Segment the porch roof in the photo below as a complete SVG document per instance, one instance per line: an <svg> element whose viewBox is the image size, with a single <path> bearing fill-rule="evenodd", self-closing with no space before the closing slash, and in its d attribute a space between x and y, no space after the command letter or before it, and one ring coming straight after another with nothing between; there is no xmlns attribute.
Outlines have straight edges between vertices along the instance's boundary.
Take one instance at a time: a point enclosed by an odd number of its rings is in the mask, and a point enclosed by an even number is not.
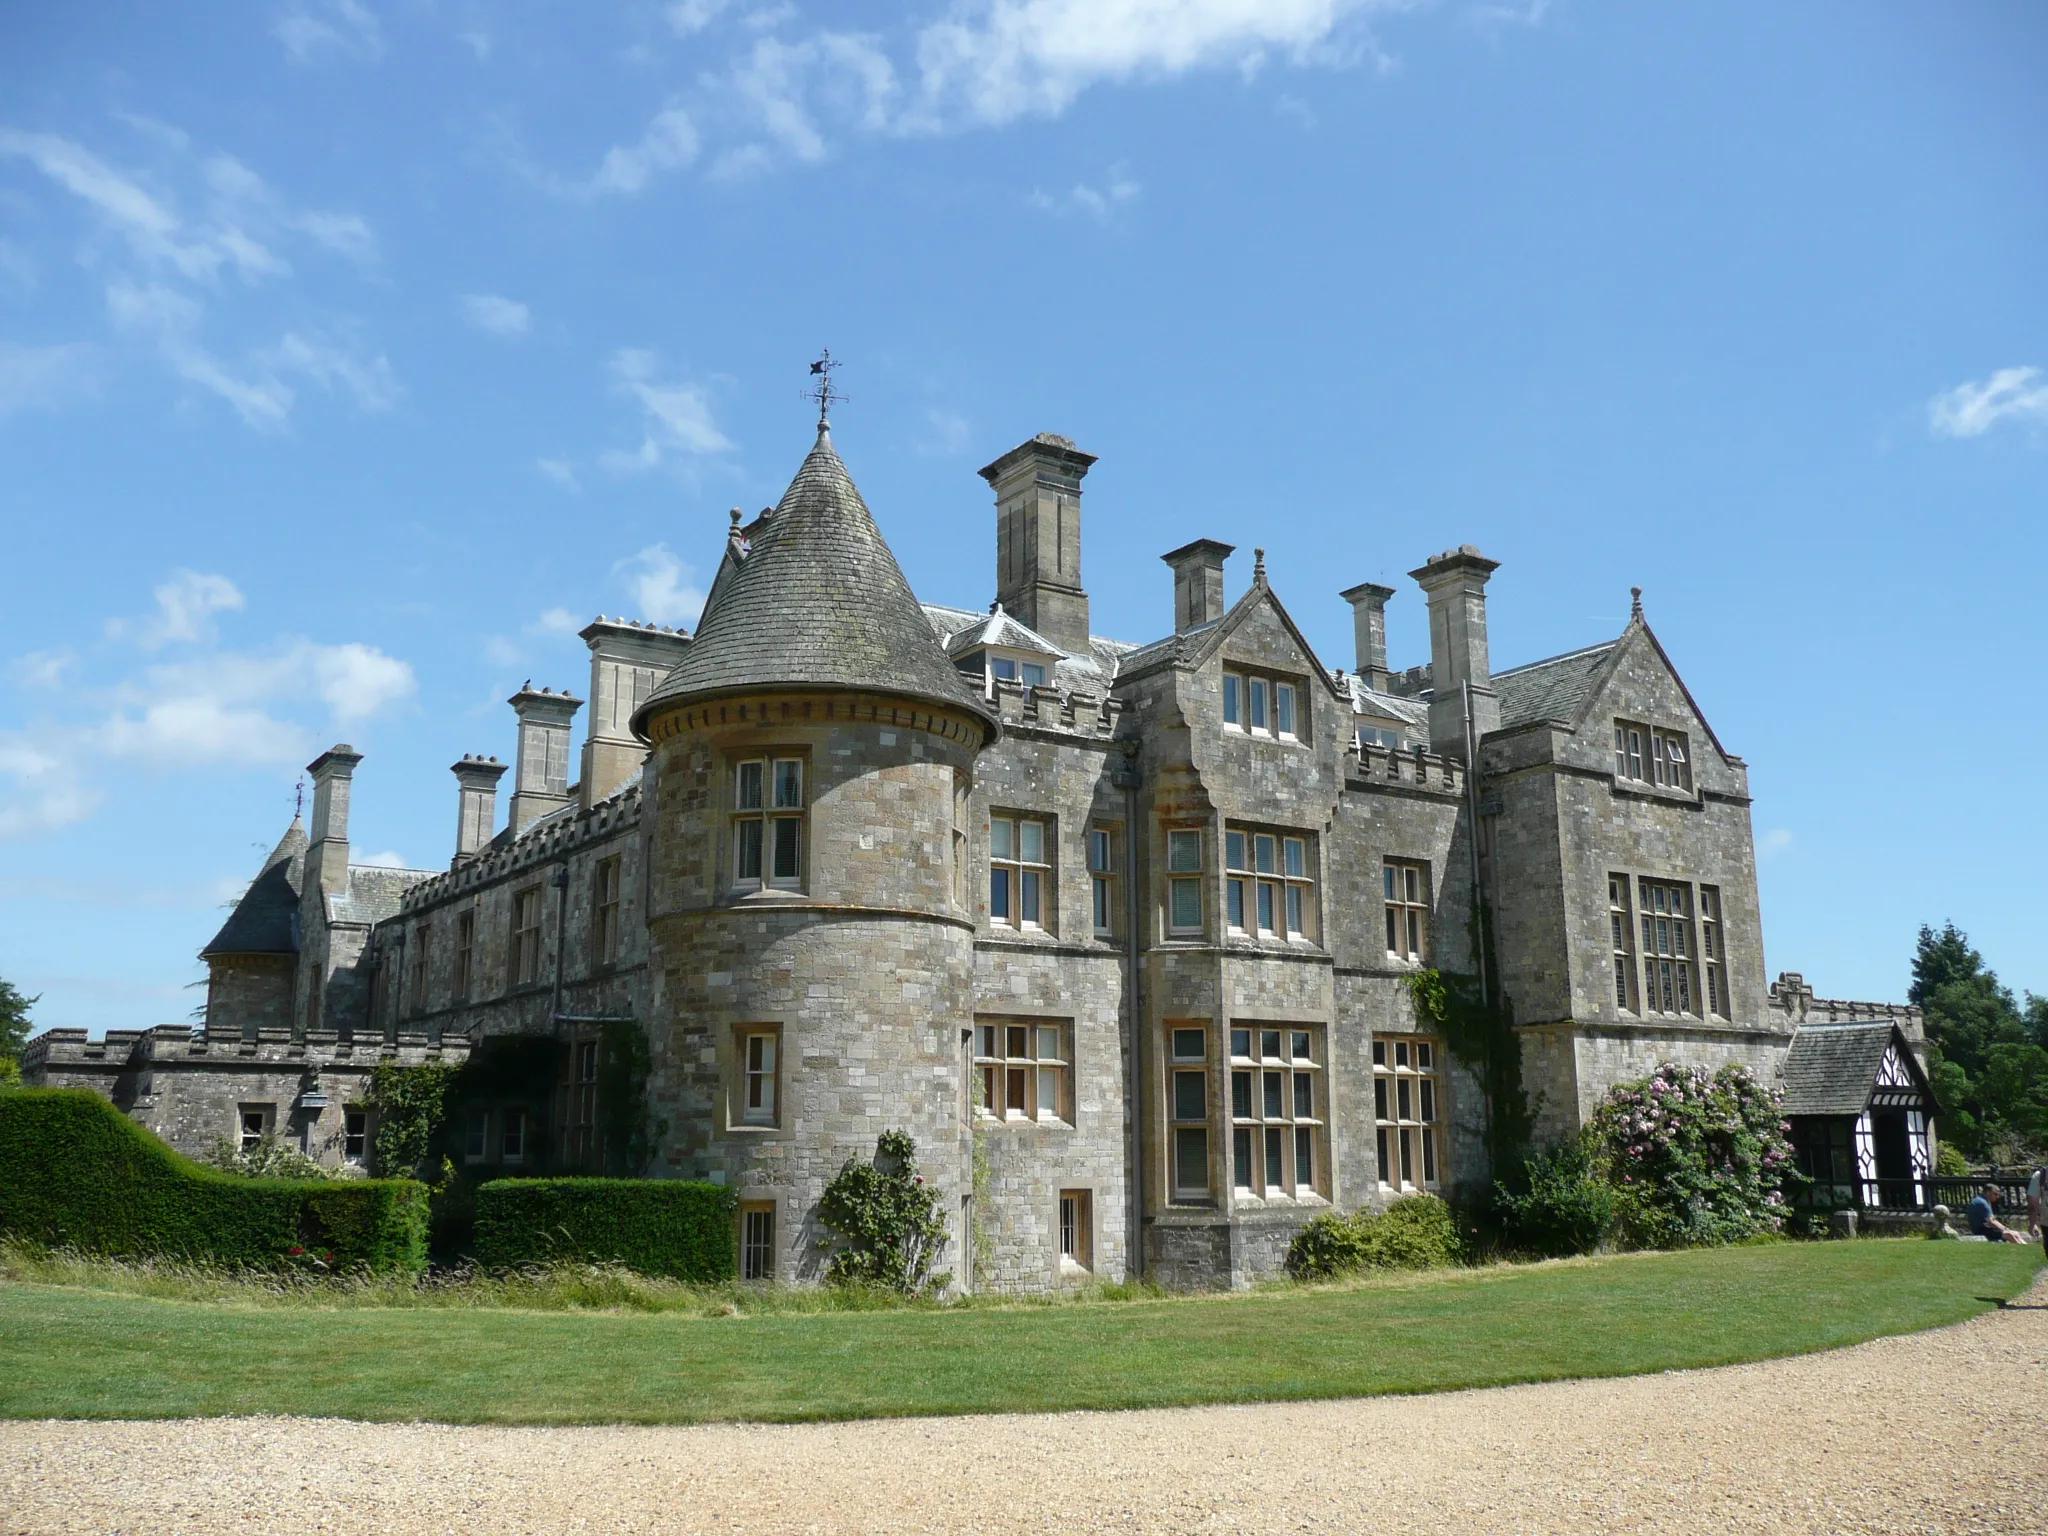
<svg viewBox="0 0 2048 1536"><path fill-rule="evenodd" d="M1783 1069L1785 1115L1860 1115L1881 1092L1888 1099L1918 1098L1917 1106L1932 1112L1937 1107L1918 1063L1902 1033L1890 1020L1850 1024L1808 1025L1795 1032ZM1887 1051L1896 1043L1899 1060L1912 1085L1879 1082Z"/></svg>

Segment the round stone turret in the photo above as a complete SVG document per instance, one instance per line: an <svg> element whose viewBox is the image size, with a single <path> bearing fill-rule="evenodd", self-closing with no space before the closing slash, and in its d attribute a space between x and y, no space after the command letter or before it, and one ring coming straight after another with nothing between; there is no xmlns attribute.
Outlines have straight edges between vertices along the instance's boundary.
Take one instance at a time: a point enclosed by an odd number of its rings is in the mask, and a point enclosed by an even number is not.
<svg viewBox="0 0 2048 1536"><path fill-rule="evenodd" d="M782 1280L816 1279L822 1267L815 1207L825 1185L849 1157L870 1157L882 1130L908 1130L955 1230L943 1267L963 1268L964 1200L971 1193L970 1054L974 933L964 884L966 808L975 758L1001 726L948 660L825 431L776 509L730 544L689 650L634 716L634 728L652 747L648 919L656 977L650 1029L652 1114L668 1124L657 1172L726 1181L743 1202L744 1262Z"/></svg>

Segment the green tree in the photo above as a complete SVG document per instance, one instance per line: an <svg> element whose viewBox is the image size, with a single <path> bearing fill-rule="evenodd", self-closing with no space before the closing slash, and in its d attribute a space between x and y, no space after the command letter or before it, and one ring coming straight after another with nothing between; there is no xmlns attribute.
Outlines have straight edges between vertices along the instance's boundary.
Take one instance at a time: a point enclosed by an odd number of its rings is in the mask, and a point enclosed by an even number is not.
<svg viewBox="0 0 2048 1536"><path fill-rule="evenodd" d="M1954 923L1948 921L1938 932L1928 925L1920 928L1908 997L1925 1011L1931 1078L1946 1119L1946 1136L1975 1158L2017 1162L2048 1146L2048 999L2028 994L2023 1008Z"/></svg>
<svg viewBox="0 0 2048 1536"><path fill-rule="evenodd" d="M30 1032L30 1009L40 999L25 996L11 983L0 979L0 1087L19 1082L21 1057Z"/></svg>

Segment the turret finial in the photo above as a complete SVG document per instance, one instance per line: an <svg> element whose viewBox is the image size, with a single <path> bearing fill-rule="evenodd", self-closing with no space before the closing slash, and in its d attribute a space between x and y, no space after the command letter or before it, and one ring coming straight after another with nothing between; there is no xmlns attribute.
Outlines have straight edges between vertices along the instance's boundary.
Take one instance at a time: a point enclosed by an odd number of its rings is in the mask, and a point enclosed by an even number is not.
<svg viewBox="0 0 2048 1536"><path fill-rule="evenodd" d="M1631 615L1632 620L1640 622L1644 620L1644 612L1641 599L1643 589L1639 586L1632 586L1631 591L1632 600Z"/></svg>
<svg viewBox="0 0 2048 1536"><path fill-rule="evenodd" d="M803 397L815 401L819 410L818 429L821 436L829 431L829 405L835 402L845 402L847 398L833 390L831 383L831 372L842 365L831 358L829 350L824 348L819 359L810 364L810 375L817 381L811 388L803 392Z"/></svg>

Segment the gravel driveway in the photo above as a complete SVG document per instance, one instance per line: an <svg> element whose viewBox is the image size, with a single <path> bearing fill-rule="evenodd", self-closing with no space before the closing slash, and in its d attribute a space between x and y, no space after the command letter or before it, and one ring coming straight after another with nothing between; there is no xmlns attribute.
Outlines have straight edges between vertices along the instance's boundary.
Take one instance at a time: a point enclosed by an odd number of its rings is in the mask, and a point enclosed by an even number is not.
<svg viewBox="0 0 2048 1536"><path fill-rule="evenodd" d="M2019 1304L1959 1326L1801 1358L1713 1370L1402 1398L1118 1413L937 1419L787 1427L501 1429L277 1419L120 1423L36 1422L0 1425L0 1532L298 1533L819 1532L1192 1532L1317 1530L1539 1532L2048 1532L2048 1273Z"/></svg>

